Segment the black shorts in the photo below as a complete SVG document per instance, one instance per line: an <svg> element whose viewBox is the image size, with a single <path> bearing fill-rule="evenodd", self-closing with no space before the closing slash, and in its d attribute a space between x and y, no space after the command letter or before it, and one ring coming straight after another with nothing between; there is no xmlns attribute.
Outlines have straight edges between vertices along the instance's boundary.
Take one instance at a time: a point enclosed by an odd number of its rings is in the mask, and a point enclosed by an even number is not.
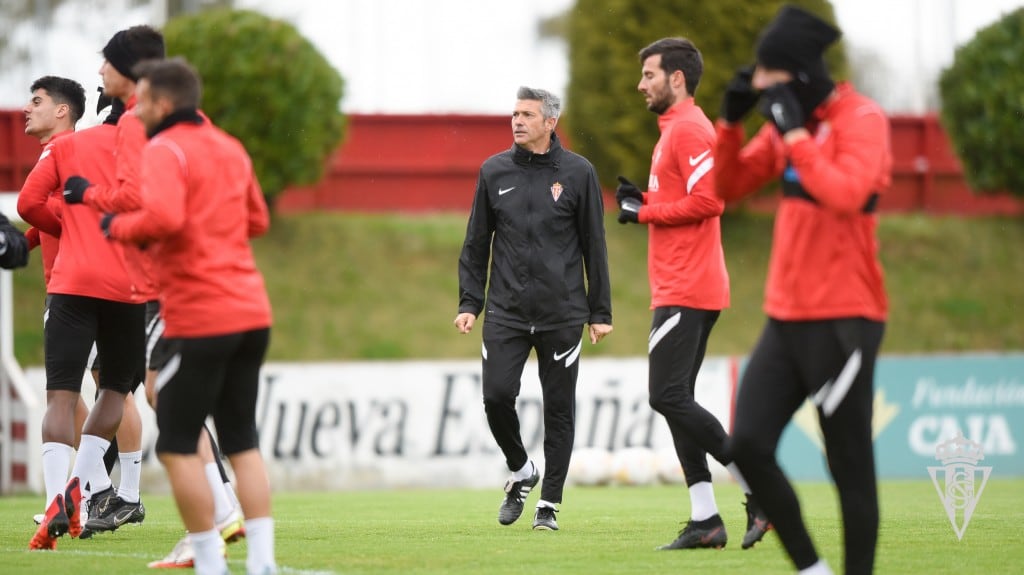
<svg viewBox="0 0 1024 575"><path fill-rule="evenodd" d="M100 374L99 389L107 389L126 394L138 384L137 374L144 357L144 306L76 295L51 294L46 311L44 332L47 390L65 390L80 393L84 373L87 368L91 348L95 341L98 356L104 367Z"/></svg>
<svg viewBox="0 0 1024 575"><path fill-rule="evenodd" d="M160 371L174 353L163 336L165 325L163 320L159 313L160 307L158 302L148 302L147 306L146 339L146 369L152 371Z"/></svg>
<svg viewBox="0 0 1024 575"><path fill-rule="evenodd" d="M158 438L156 444L156 453L194 454L207 416L213 416L221 451L228 456L258 447L256 420L256 405L260 371L269 341L269 328L218 336L197 338L164 338L168 356L156 379Z"/></svg>

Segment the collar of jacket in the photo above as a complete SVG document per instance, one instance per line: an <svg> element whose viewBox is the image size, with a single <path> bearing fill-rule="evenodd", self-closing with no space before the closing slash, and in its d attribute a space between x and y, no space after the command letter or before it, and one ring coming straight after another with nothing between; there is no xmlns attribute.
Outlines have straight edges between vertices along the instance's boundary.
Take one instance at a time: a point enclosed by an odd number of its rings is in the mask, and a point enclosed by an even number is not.
<svg viewBox="0 0 1024 575"><path fill-rule="evenodd" d="M553 166L557 168L558 164L558 157L561 153L562 147L557 135L553 132L551 136L551 142L547 153L543 154L538 154L525 149L514 143L512 147L512 156L515 163L524 165Z"/></svg>
<svg viewBox="0 0 1024 575"><path fill-rule="evenodd" d="M152 138L161 132L179 123L190 123L200 125L205 121L194 107L176 110L167 116L158 124L153 129L148 131L148 137Z"/></svg>
<svg viewBox="0 0 1024 575"><path fill-rule="evenodd" d="M692 97L688 97L678 102L677 102L657 118L659 130L663 132L665 128L670 125L693 109L696 105Z"/></svg>

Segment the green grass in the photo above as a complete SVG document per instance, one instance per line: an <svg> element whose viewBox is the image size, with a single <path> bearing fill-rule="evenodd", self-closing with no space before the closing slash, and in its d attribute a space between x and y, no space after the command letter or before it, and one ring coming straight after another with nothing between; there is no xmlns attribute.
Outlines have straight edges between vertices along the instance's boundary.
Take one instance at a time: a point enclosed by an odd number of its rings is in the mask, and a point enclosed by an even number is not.
<svg viewBox="0 0 1024 575"><path fill-rule="evenodd" d="M393 574L442 573L453 575L545 573L593 575L599 573L728 573L791 574L793 569L773 532L753 550L741 550L739 544L745 524L740 492L734 484L716 485L717 500L731 538L725 550L654 552L653 547L673 539L689 509L684 487L568 488L559 516L560 532L533 532L530 528L531 499L522 520L506 528L496 523L499 490L385 491L275 494L276 554L283 573ZM1024 560L1024 550L1019 543L1019 527L1024 521L1024 480L992 479L986 487L962 541L957 541L930 481L883 482L881 489L882 522L875 570L880 573L984 574L1013 572ZM29 552L26 545L34 528L29 517L39 509L40 497L8 497L0 509L0 547L4 573L61 573L113 575L144 572L146 562L162 557L183 533L169 497L146 495L147 518L144 524L85 540L60 539L57 552ZM841 532L834 490L826 483L807 483L798 485L805 518L819 551L837 572L842 572ZM228 548L229 566L236 572L244 572L245 542Z"/></svg>
<svg viewBox="0 0 1024 575"><path fill-rule="evenodd" d="M457 306L457 260L466 225L466 214L386 215L321 213L275 217L269 235L254 242L258 261L267 281L276 316L269 359L289 361L413 358L422 359L473 358L479 354L479 335L458 336L451 325ZM1024 349L1020 279L1024 276L1024 220L1004 218L964 218L888 215L881 218L880 239L892 309L882 353L913 353ZM772 216L735 212L723 220L723 240L731 280L732 306L722 315L709 342L710 355L746 354L753 346L765 319L761 310L772 226ZM646 261L646 230L638 226L622 226L607 218L615 332L599 346L587 346L587 355L644 356L650 319ZM43 291L40 264L36 255L29 269L15 273L16 355L25 366L43 364L41 318Z"/></svg>

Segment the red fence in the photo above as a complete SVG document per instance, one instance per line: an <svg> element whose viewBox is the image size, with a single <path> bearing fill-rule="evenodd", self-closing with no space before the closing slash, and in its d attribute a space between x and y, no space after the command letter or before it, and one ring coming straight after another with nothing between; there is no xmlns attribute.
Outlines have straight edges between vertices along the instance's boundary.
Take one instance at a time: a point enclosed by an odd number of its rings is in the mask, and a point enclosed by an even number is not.
<svg viewBox="0 0 1024 575"><path fill-rule="evenodd" d="M480 164L489 156L511 146L510 122L508 116L454 115L350 115L348 138L330 159L323 181L314 186L287 190L278 200L277 208L283 212L325 210L426 212L444 210L468 211ZM893 187L881 200L879 210L893 212L919 211L931 214L979 215L986 214L1024 214L1024 201L1005 195L975 195L966 184L961 167L936 116L899 116L892 118L894 161ZM0 111L0 190L18 190L39 154L37 141L23 134L23 116L18 110ZM757 198L752 207L770 209L774 198Z"/></svg>

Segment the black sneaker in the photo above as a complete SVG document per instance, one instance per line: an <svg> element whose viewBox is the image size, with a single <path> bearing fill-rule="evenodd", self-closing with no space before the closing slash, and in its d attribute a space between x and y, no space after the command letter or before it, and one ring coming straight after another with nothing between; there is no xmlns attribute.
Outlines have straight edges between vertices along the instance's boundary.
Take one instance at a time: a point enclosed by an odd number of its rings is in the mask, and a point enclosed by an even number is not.
<svg viewBox="0 0 1024 575"><path fill-rule="evenodd" d="M767 532L772 529L772 526L763 510L757 503L753 496L748 494L747 501L743 504L746 508L747 520L747 529L741 544L742 549L748 549L752 547L761 540Z"/></svg>
<svg viewBox="0 0 1024 575"><path fill-rule="evenodd" d="M720 516L716 514L708 519L700 521L690 520L674 541L658 548L660 550L694 549L701 548L711 548L720 549L725 547L727 542L727 535L724 524Z"/></svg>
<svg viewBox="0 0 1024 575"><path fill-rule="evenodd" d="M530 492L538 483L540 479L539 472L534 464L534 470L532 475L527 479L518 481L514 481L510 478L506 483L505 488L506 495L499 509L498 522L503 525L509 525L513 523L521 516L524 506L525 500Z"/></svg>
<svg viewBox="0 0 1024 575"><path fill-rule="evenodd" d="M559 529L557 524L555 515L558 509L544 506L545 507L537 507L533 523L533 530L550 530L554 531Z"/></svg>
<svg viewBox="0 0 1024 575"><path fill-rule="evenodd" d="M90 537L93 533L103 531L113 531L127 523L142 523L145 517L145 509L141 501L130 503L125 501L119 497L113 487L96 494L93 498L95 502L90 504L90 513L83 532L83 536L87 529L90 533L86 538Z"/></svg>

